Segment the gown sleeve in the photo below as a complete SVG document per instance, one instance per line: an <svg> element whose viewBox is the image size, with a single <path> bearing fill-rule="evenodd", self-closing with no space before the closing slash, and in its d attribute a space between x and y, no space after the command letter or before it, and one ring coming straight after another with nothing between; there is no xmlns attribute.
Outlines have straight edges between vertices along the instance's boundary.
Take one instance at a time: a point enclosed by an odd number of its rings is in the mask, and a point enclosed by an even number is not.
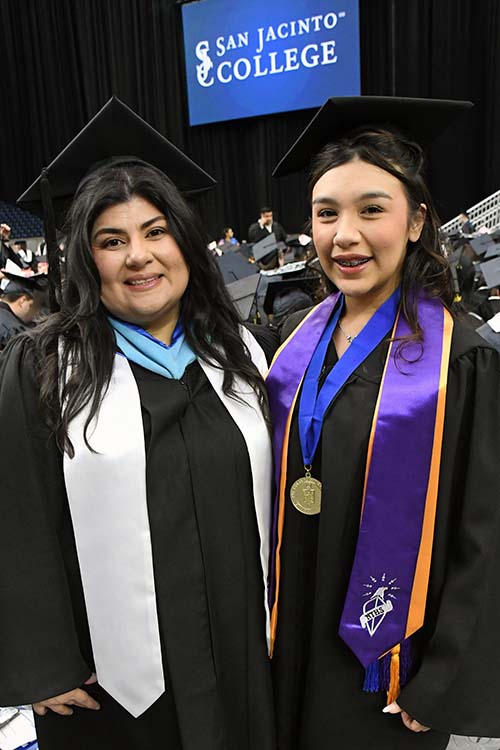
<svg viewBox="0 0 500 750"><path fill-rule="evenodd" d="M0 452L0 706L18 705L48 698L79 686L89 677L91 671L81 656L74 620L61 540L67 529L68 521L61 455L49 430L41 420L38 402L38 392L29 342L21 338L12 343L0 359L0 426L2 437Z"/></svg>
<svg viewBox="0 0 500 750"><path fill-rule="evenodd" d="M460 735L500 737L500 397L500 358L497 352L485 346L479 346L450 363L450 368L438 505L428 603L432 618L431 633L419 670L402 691L398 702L410 715L431 728Z"/></svg>

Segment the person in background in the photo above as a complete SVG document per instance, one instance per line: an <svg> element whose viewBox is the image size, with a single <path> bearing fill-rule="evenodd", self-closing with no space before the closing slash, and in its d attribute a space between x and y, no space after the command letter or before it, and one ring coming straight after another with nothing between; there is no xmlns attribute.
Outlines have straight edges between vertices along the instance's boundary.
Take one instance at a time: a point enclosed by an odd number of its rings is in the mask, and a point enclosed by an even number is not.
<svg viewBox="0 0 500 750"><path fill-rule="evenodd" d="M474 225L471 221L467 213L463 211L459 216L460 232L467 235L472 234L477 230Z"/></svg>
<svg viewBox="0 0 500 750"><path fill-rule="evenodd" d="M226 245L231 245L238 246L239 242L234 235L234 230L230 227L225 227L222 231L222 236L218 243L219 246Z"/></svg>
<svg viewBox="0 0 500 750"><path fill-rule="evenodd" d="M470 107L470 103L382 97L347 97L328 100L274 171L279 177L309 167L313 242L332 293L315 308L292 315L282 328L282 345L270 368L267 383L274 428L277 497L274 520L275 535L271 581L273 673L279 750L322 750L329 748L404 750L445 750L450 734L499 737L500 611L500 515L499 510L500 456L500 354L454 317L454 291L450 268L440 244L440 223L424 178L424 147Z"/></svg>
<svg viewBox="0 0 500 750"><path fill-rule="evenodd" d="M38 317L46 302L46 275L23 276L13 271L12 267L17 268L14 264L7 262L7 266L11 271L3 270L0 285L0 351L4 349L10 339L16 335L32 327L36 318Z"/></svg>
<svg viewBox="0 0 500 750"><path fill-rule="evenodd" d="M273 208L265 207L260 208L260 217L257 222L250 225L248 232L248 241L252 243L256 243L268 236L269 234L274 233L277 242L285 242L287 234L282 226L278 222L273 220Z"/></svg>

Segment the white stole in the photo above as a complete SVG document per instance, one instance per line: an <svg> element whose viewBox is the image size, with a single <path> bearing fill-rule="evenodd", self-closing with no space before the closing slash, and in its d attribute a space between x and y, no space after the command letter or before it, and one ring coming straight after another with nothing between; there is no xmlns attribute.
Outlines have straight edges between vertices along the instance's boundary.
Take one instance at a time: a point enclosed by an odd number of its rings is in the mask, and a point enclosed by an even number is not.
<svg viewBox="0 0 500 750"><path fill-rule="evenodd" d="M88 437L95 454L85 446L83 431L89 411L88 405L69 425L69 436L75 451L74 459L64 456L65 482L72 519L98 681L108 692L135 717L143 713L165 690L164 683L146 492L146 466L143 425L138 388L126 357L116 354L111 380L98 414L89 427ZM260 537L260 555L264 585L267 636L269 641L269 611L267 599L267 582L270 539L272 463L270 438L256 395L249 385L239 378L235 378L235 389L242 402L223 393L222 387L224 372L219 367L198 360L208 379L245 439L251 467L256 518ZM263 375L268 371L264 353L252 335L242 327L241 332L255 365Z"/></svg>

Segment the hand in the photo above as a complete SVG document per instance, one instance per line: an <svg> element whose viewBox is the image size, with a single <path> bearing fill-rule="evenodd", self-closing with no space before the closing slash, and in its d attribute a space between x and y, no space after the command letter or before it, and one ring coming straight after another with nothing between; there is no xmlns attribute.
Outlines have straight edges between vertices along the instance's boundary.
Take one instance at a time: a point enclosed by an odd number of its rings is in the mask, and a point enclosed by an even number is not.
<svg viewBox="0 0 500 750"><path fill-rule="evenodd" d="M401 708L397 702L393 702L384 708L383 711L385 713L396 714L401 714L401 719L403 723L409 730L417 733L420 732L427 732L430 728L426 726L421 724L416 720L411 717L408 713Z"/></svg>
<svg viewBox="0 0 500 750"><path fill-rule="evenodd" d="M11 230L10 226L4 223L3 223L1 224L0 225L0 235L2 239L8 239L10 235Z"/></svg>
<svg viewBox="0 0 500 750"><path fill-rule="evenodd" d="M85 690L78 688L59 695L33 704L33 709L36 714L43 717L49 709L54 712L62 716L69 716L73 714L72 706L94 710L98 710L100 706ZM94 684L97 680L96 675L92 673L91 677L83 684Z"/></svg>

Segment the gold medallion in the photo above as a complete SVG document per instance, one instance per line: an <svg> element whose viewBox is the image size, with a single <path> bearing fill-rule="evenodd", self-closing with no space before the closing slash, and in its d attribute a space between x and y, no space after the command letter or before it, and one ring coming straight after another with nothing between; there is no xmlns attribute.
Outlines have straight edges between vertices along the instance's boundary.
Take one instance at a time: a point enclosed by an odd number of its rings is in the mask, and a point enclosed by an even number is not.
<svg viewBox="0 0 500 750"><path fill-rule="evenodd" d="M315 515L320 513L321 509L321 497L322 485L320 481L312 477L308 468L306 466L306 475L296 480L291 487L290 492L291 501L296 509L305 514L310 515Z"/></svg>

